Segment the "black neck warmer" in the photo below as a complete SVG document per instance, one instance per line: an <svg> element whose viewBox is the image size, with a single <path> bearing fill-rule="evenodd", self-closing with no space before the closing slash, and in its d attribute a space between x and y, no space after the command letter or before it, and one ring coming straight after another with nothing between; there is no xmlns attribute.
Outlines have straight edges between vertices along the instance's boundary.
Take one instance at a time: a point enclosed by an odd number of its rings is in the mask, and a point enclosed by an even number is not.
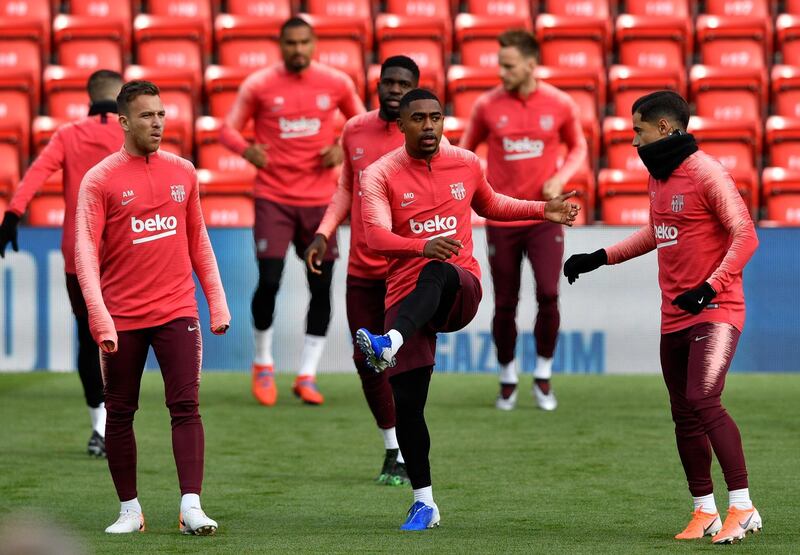
<svg viewBox="0 0 800 555"><path fill-rule="evenodd" d="M698 147L693 135L681 132L669 136L644 146L638 147L637 151L642 161L653 178L660 180L666 180L681 163L689 156L697 151Z"/></svg>
<svg viewBox="0 0 800 555"><path fill-rule="evenodd" d="M117 104L115 100L102 100L91 104L89 110L89 116L101 114L102 123L106 123L106 113L118 113Z"/></svg>

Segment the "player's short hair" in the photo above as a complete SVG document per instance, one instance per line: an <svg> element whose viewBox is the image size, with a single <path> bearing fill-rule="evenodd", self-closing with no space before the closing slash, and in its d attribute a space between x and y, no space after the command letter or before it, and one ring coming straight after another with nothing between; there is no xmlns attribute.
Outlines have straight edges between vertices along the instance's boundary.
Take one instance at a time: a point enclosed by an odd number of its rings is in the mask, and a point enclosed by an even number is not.
<svg viewBox="0 0 800 555"><path fill-rule="evenodd" d="M441 102L437 96L431 91L426 89L416 88L405 94L400 101L399 110L401 112L409 107L412 102L419 100L424 100L429 99L437 101L441 106Z"/></svg>
<svg viewBox="0 0 800 555"><path fill-rule="evenodd" d="M124 114L128 114L128 106L136 97L143 95L160 96L160 89L152 82L144 80L134 80L124 84L117 98L118 113Z"/></svg>
<svg viewBox="0 0 800 555"><path fill-rule="evenodd" d="M87 91L92 102L106 99L109 92L123 81L122 75L115 71L103 69L95 71L91 74L87 81Z"/></svg>
<svg viewBox="0 0 800 555"><path fill-rule="evenodd" d="M392 56L386 59L381 66L381 77L388 68L396 67L405 69L411 72L415 82L419 82L420 72L418 65L409 57L401 55L396 56Z"/></svg>
<svg viewBox="0 0 800 555"><path fill-rule="evenodd" d="M684 129L688 126L690 115L690 111L689 106L686 100L676 92L667 90L660 90L643 96L637 99L632 106L632 114L639 113L642 120L649 123L653 123L661 118L669 118L681 124Z"/></svg>
<svg viewBox="0 0 800 555"><path fill-rule="evenodd" d="M516 47L524 57L533 57L538 59L539 55L539 46L537 41L533 34L524 29L510 29L499 35L498 40L501 47Z"/></svg>
<svg viewBox="0 0 800 555"><path fill-rule="evenodd" d="M312 35L314 34L314 30L312 26L309 22L304 19L300 17L291 17L282 24L280 30L280 37L282 38L287 30L289 29L301 27L306 27L311 30Z"/></svg>

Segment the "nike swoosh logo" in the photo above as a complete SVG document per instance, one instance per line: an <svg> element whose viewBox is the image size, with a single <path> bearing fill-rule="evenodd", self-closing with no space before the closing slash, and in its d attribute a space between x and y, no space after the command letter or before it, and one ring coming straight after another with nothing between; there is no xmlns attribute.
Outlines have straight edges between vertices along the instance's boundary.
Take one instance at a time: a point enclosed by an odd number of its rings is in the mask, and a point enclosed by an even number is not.
<svg viewBox="0 0 800 555"><path fill-rule="evenodd" d="M400 204L401 208L403 208L408 206L414 202L415 202L416 199L413 200L400 202L402 203Z"/></svg>
<svg viewBox="0 0 800 555"><path fill-rule="evenodd" d="M364 157L364 155L362 154L360 155L353 155L352 158L353 161L356 161Z"/></svg>
<svg viewBox="0 0 800 555"><path fill-rule="evenodd" d="M709 526L704 528L703 533L704 536L707 535L708 531L713 527L716 522L716 519L715 519L708 525Z"/></svg>
<svg viewBox="0 0 800 555"><path fill-rule="evenodd" d="M753 517L753 514L751 514L747 520L743 523L739 522L740 527L744 530L746 530L750 523Z"/></svg>
<svg viewBox="0 0 800 555"><path fill-rule="evenodd" d="M701 297L698 301L697 300L698 304L702 304L704 300L704 297Z"/></svg>
<svg viewBox="0 0 800 555"><path fill-rule="evenodd" d="M188 331L191 332L195 331L199 329L199 326L188 326Z"/></svg>
<svg viewBox="0 0 800 555"><path fill-rule="evenodd" d="M705 335L707 336L699 336L695 338L696 343L697 342L709 337L711 336L709 335Z"/></svg>
<svg viewBox="0 0 800 555"><path fill-rule="evenodd" d="M136 197L135 197L127 199L123 200L122 200L121 204L124 206L128 204L134 200L135 200Z"/></svg>

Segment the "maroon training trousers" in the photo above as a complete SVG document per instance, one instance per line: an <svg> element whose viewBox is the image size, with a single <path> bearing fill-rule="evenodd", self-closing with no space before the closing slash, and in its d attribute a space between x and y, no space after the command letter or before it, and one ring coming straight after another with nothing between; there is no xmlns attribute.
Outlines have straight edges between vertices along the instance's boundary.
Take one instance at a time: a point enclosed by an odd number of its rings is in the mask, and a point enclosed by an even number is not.
<svg viewBox="0 0 800 555"><path fill-rule="evenodd" d="M136 476L137 456L133 422L138 405L141 379L149 349L152 346L160 366L165 388L166 403L171 417L173 452L177 468L181 494L201 493L204 459L204 433L200 415L198 398L202 356L202 341L199 322L194 318L178 318L161 326L118 332L118 351L112 354L102 353L101 359L107 415L105 439L109 467L120 501L126 501L137 497Z"/></svg>

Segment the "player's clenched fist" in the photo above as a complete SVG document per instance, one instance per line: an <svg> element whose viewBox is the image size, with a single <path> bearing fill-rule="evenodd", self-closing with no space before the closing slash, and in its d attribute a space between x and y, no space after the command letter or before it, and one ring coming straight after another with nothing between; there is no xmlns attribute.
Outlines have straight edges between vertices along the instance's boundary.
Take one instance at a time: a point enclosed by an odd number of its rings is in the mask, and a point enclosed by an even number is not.
<svg viewBox="0 0 800 555"><path fill-rule="evenodd" d="M304 252L304 258L307 268L311 273L321 275L322 273L319 268L322 264L323 258L327 250L327 239L324 235L317 233L311 243Z"/></svg>
<svg viewBox="0 0 800 555"><path fill-rule="evenodd" d="M447 237L436 237L427 242L423 250L423 256L427 258L442 260L446 260L458 254L463 245L460 241Z"/></svg>
<svg viewBox="0 0 800 555"><path fill-rule="evenodd" d="M259 169L266 167L267 161L266 145L255 143L247 147L242 156L249 162Z"/></svg>
<svg viewBox="0 0 800 555"><path fill-rule="evenodd" d="M570 226L572 225L580 210L580 206L576 204L567 201L567 199L575 196L577 192L573 191L555 197L548 201L545 207L545 218L550 221Z"/></svg>
<svg viewBox="0 0 800 555"><path fill-rule="evenodd" d="M604 249L600 249L592 253L584 253L572 255L564 264L564 274L570 284L574 283L580 274L591 272L608 263L607 253Z"/></svg>

